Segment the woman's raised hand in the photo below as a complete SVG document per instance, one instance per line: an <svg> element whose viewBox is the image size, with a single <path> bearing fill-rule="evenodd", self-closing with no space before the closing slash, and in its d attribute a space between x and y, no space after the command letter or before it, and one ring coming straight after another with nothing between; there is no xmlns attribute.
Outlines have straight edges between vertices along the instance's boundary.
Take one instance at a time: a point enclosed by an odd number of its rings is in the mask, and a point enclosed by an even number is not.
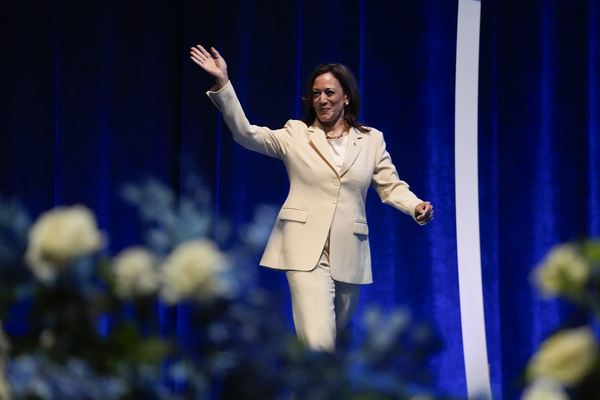
<svg viewBox="0 0 600 400"><path fill-rule="evenodd" d="M212 56L202 45L198 45L191 48L191 59L203 69L213 76L216 81L216 85L214 89L218 90L228 83L227 65L224 59L214 47L211 47Z"/></svg>

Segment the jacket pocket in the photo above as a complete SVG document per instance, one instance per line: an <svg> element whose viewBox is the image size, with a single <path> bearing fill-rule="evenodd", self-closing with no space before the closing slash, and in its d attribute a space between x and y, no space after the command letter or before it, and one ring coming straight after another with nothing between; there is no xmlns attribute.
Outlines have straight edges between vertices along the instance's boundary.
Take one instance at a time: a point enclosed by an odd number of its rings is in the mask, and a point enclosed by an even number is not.
<svg viewBox="0 0 600 400"><path fill-rule="evenodd" d="M367 223L362 221L358 221L354 222L354 234L359 235L368 235L369 231Z"/></svg>
<svg viewBox="0 0 600 400"><path fill-rule="evenodd" d="M278 219L284 221L294 221L303 223L306 222L308 215L308 210L302 209L286 208L282 208L279 213Z"/></svg>

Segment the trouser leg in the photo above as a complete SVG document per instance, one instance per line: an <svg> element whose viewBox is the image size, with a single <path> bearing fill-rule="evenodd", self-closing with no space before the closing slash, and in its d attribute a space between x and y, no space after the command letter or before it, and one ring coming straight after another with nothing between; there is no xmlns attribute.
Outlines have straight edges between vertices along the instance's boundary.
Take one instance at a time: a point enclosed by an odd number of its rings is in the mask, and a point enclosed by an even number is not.
<svg viewBox="0 0 600 400"><path fill-rule="evenodd" d="M335 300L336 326L337 332L341 334L351 320L356 311L360 294L360 285L336 281L335 281Z"/></svg>
<svg viewBox="0 0 600 400"><path fill-rule="evenodd" d="M308 271L288 271L286 274L290 288L295 329L299 338L309 349L317 351L334 351L337 336L337 332L341 332L349 322L357 308L360 291L360 285L340 282L333 280L330 273L327 257L322 257L315 269Z"/></svg>

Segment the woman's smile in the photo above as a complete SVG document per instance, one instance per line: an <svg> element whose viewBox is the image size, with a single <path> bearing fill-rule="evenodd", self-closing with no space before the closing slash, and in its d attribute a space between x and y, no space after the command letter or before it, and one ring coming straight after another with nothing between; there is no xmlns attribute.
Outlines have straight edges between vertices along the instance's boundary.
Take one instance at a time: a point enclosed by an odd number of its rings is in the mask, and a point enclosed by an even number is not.
<svg viewBox="0 0 600 400"><path fill-rule="evenodd" d="M341 124L344 111L344 102L348 100L337 78L330 73L326 73L317 77L313 84L313 106L318 118L322 125L329 127L336 125L339 121Z"/></svg>

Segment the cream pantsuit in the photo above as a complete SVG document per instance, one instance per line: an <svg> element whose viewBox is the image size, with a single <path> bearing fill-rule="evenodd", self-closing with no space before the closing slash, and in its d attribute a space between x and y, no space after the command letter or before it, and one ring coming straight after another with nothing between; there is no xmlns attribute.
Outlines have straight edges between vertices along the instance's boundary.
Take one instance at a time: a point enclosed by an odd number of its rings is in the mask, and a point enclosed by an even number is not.
<svg viewBox="0 0 600 400"><path fill-rule="evenodd" d="M294 324L299 339L311 349L318 351L334 351L336 346L337 333L343 331L350 321L357 308L360 292L360 285L336 281L330 276L328 246L326 245L321 258L314 269L310 271L287 271L286 276L289 284L292 302Z"/></svg>
<svg viewBox="0 0 600 400"><path fill-rule="evenodd" d="M279 213L260 264L266 267L288 271L313 271L320 262L326 242L329 241L328 271L333 281L354 284L372 283L370 252L368 236L369 231L365 210L366 195L369 186L373 186L383 202L396 208L415 219L415 207L422 201L413 194L406 183L400 179L387 151L382 133L372 127L368 133L361 133L355 129L350 129L344 161L339 171L335 166L324 132L318 120L310 126L299 120L289 120L283 128L275 130L250 124L245 115L230 82L217 92L207 92L208 96L221 112L226 123L232 132L235 141L250 150L281 159L285 164L290 184L289 194ZM302 332L304 328L296 326L297 331Z"/></svg>

